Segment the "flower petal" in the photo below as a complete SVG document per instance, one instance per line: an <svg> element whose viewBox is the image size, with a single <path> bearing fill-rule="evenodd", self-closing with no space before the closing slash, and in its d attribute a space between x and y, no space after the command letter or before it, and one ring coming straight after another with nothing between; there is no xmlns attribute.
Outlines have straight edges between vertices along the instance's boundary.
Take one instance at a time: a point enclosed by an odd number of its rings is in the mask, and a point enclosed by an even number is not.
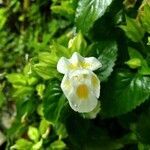
<svg viewBox="0 0 150 150"><path fill-rule="evenodd" d="M85 58L80 55L80 54L76 52L75 51L70 59L64 58L66 57L61 57L59 61L58 60L57 69L60 73L65 74L68 72L80 69L87 69L93 71L101 67L102 65L99 61L99 60L94 57Z"/></svg>
<svg viewBox="0 0 150 150"><path fill-rule="evenodd" d="M61 88L65 95L67 98L67 96L71 91L72 87L73 88L71 84L71 82L67 73L63 78L62 82L61 83Z"/></svg>
<svg viewBox="0 0 150 150"><path fill-rule="evenodd" d="M89 87L91 91L94 91L92 92L96 94L95 95L98 99L100 95L100 81L96 74L91 71L91 70L84 69L80 69L72 72L70 72L70 75L69 75L72 82L74 88L79 84L85 83Z"/></svg>
<svg viewBox="0 0 150 150"><path fill-rule="evenodd" d="M69 60L69 61L73 63L76 62L80 62L84 60L84 59L78 52L74 52L72 56Z"/></svg>
<svg viewBox="0 0 150 150"><path fill-rule="evenodd" d="M100 94L100 81L98 77L97 78L96 74L92 73L91 80L91 85L93 86L91 86L97 98L99 98Z"/></svg>
<svg viewBox="0 0 150 150"><path fill-rule="evenodd" d="M58 72L59 72L63 74L67 73L69 70L70 62L68 61L69 60L64 57L61 57L57 64L57 68Z"/></svg>
<svg viewBox="0 0 150 150"><path fill-rule="evenodd" d="M84 59L79 53L75 52L74 52L72 56L69 60L70 64L71 62L72 68L73 69L81 69L82 68L81 64L84 60Z"/></svg>
<svg viewBox="0 0 150 150"><path fill-rule="evenodd" d="M84 61L83 67L86 69L92 70L92 71L96 70L101 67L102 67L102 65L99 60L94 57L88 57L90 58L85 58Z"/></svg>
<svg viewBox="0 0 150 150"><path fill-rule="evenodd" d="M98 102L97 98L95 96L92 92L90 92L88 97L86 98L88 99L83 99L85 100L79 98L74 92L70 93L68 96L68 100L71 107L74 111L77 111L81 113L91 112L96 106Z"/></svg>

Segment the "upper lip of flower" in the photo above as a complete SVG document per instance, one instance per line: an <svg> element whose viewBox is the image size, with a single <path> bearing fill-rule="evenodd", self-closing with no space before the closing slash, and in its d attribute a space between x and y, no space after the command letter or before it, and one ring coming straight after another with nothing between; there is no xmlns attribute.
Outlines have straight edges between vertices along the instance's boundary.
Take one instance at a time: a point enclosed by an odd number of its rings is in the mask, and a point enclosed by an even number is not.
<svg viewBox="0 0 150 150"><path fill-rule="evenodd" d="M92 71L96 70L101 67L102 67L102 65L99 61L99 60L94 57L89 57L85 58L80 55L80 54L76 52L75 51L70 59L64 58L66 57L61 57L59 61L58 60L57 68L58 72L63 73L61 74L65 74L70 71L80 69L88 69Z"/></svg>

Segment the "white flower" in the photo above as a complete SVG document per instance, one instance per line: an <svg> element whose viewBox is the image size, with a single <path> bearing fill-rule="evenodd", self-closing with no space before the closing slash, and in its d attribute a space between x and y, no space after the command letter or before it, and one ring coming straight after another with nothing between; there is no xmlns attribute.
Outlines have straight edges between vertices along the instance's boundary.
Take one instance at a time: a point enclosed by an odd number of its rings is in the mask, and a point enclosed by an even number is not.
<svg viewBox="0 0 150 150"><path fill-rule="evenodd" d="M64 93L67 98L72 109L81 113L91 112L96 107L98 102L97 98L99 98L100 94L100 82L98 78L91 70L83 69L77 69L79 70L72 71L66 74L65 75L62 81L61 86L62 89Z"/></svg>
<svg viewBox="0 0 150 150"><path fill-rule="evenodd" d="M79 53L75 52L70 59L64 58L66 57L61 57L57 65L57 69L60 73L65 74L65 75L61 83L61 88L68 100L70 105L73 110L82 113L86 113L91 112L96 109L97 111L97 107L99 107L97 98L98 99L100 95L100 81L96 75L91 71L93 71L101 67L102 65L99 61L99 60L94 57L90 57L86 58L82 57ZM92 116L93 118L96 116L95 111L94 111L94 115Z"/></svg>
<svg viewBox="0 0 150 150"><path fill-rule="evenodd" d="M102 65L99 61L99 60L94 57L89 57L85 58L80 55L80 54L76 52L75 51L70 59L64 58L66 57L61 57L59 61L58 60L57 68L58 72L63 73L61 74L66 74L68 72L79 69L87 69L92 71L96 70L102 66Z"/></svg>

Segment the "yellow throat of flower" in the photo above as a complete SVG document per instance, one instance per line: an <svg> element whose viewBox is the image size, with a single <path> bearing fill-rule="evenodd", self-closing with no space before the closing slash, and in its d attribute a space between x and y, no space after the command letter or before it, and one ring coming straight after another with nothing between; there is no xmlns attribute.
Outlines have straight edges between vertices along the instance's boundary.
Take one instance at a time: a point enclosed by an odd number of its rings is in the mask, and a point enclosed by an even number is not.
<svg viewBox="0 0 150 150"><path fill-rule="evenodd" d="M89 92L87 85L83 84L82 84L78 86L76 92L77 96L81 99L87 99Z"/></svg>
<svg viewBox="0 0 150 150"><path fill-rule="evenodd" d="M78 69L78 67L83 67L81 68L88 69L90 66L90 64L86 62L76 62L78 63L74 63L69 65L69 69L75 70L73 69Z"/></svg>

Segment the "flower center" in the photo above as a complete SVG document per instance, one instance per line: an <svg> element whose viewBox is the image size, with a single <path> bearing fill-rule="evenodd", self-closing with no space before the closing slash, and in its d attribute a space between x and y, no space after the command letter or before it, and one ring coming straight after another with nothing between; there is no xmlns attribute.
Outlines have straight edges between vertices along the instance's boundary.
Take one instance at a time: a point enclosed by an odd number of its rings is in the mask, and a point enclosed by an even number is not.
<svg viewBox="0 0 150 150"><path fill-rule="evenodd" d="M86 69L88 69L90 66L90 64L86 62L81 62L83 61L80 62L79 60L78 62L70 64L69 67L69 69L74 70L79 68L80 67Z"/></svg>
<svg viewBox="0 0 150 150"><path fill-rule="evenodd" d="M85 62L81 62L82 69L83 68L87 69L91 66L90 63Z"/></svg>
<svg viewBox="0 0 150 150"><path fill-rule="evenodd" d="M78 86L76 92L77 96L82 99L86 99L88 96L89 91L87 85L83 84L82 84Z"/></svg>

